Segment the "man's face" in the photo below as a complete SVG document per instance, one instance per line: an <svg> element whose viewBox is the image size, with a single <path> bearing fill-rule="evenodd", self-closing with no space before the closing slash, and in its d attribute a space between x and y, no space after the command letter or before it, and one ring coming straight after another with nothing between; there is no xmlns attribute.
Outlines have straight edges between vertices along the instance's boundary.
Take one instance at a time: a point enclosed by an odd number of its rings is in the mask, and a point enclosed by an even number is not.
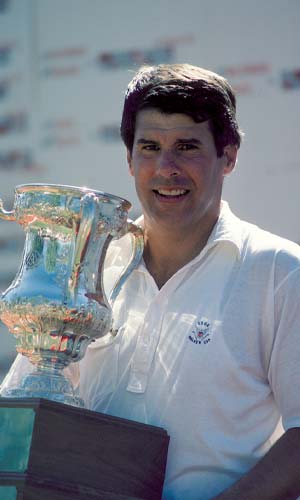
<svg viewBox="0 0 300 500"><path fill-rule="evenodd" d="M134 142L132 153L128 153L128 161L131 173L135 179L136 190L142 206L145 219L145 227L181 231L188 231L195 230L201 223L207 227L212 226L218 217L224 176L233 169L236 159L237 148L233 146L226 146L222 157L218 158L212 133L207 122L195 123L192 118L184 114L165 114L153 108L140 111L137 116Z"/></svg>

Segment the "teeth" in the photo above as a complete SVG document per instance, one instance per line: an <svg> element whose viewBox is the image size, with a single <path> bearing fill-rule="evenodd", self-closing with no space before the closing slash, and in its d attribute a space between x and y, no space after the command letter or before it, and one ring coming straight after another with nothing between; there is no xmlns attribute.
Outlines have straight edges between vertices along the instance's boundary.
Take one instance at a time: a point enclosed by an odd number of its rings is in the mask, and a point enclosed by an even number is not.
<svg viewBox="0 0 300 500"><path fill-rule="evenodd" d="M159 189L157 190L159 194L169 196L178 196L186 193L186 190L182 189L175 189L169 190Z"/></svg>

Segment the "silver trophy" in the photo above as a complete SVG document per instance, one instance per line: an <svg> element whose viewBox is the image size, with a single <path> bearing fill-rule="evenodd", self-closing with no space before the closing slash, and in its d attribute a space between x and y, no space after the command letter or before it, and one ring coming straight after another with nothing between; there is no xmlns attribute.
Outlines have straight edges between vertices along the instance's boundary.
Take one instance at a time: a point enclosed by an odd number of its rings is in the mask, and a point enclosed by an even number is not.
<svg viewBox="0 0 300 500"><path fill-rule="evenodd" d="M2 295L0 303L0 318L16 338L16 348L18 352L28 357L34 367L33 371L24 377L19 387L2 390L1 397L41 397L77 406L84 406L73 387L61 371L72 362L79 361L84 355L88 345L97 338L107 335L112 325L112 313L110 304L114 301L124 282L140 260L143 250L143 237L141 229L127 219L131 203L116 196L86 188L58 185L29 184L18 186L15 190L15 200L12 212L5 211L0 200L0 217L9 221L15 221L24 227L26 238L21 266L12 284ZM130 262L119 278L108 301L103 288L103 266L107 248L113 239L123 237L129 231L133 237L133 250Z"/></svg>

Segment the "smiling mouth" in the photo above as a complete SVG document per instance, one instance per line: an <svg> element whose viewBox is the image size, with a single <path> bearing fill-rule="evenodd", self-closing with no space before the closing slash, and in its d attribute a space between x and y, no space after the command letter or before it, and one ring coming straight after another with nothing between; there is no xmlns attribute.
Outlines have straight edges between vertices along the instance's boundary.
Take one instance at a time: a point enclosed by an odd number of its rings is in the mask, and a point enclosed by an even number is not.
<svg viewBox="0 0 300 500"><path fill-rule="evenodd" d="M158 195L167 199L176 199L186 196L189 192L189 190L185 189L173 188L175 189L154 189L153 192L157 195Z"/></svg>

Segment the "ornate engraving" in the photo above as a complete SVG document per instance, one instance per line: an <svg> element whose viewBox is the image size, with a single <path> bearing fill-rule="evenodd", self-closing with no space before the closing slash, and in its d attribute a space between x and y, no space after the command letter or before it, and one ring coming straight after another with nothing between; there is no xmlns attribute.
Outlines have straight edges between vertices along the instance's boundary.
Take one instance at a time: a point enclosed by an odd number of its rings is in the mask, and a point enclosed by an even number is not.
<svg viewBox="0 0 300 500"><path fill-rule="evenodd" d="M26 238L22 264L20 270L13 283L2 296L0 303L0 317L17 339L17 351L26 356L36 367L36 371L26 377L20 387L12 389L2 389L2 396L33 396L44 397L76 405L81 404L72 387L60 371L69 364L82 358L89 343L109 332L112 322L111 307L102 288L102 271L107 248L111 240L130 231L134 234L134 251L131 261L114 288L114 299L127 276L137 264L142 254L142 232L126 222L130 203L118 197L97 191L67 186L33 184L16 187L14 213L5 212L0 204L0 217L16 221L25 228Z"/></svg>

